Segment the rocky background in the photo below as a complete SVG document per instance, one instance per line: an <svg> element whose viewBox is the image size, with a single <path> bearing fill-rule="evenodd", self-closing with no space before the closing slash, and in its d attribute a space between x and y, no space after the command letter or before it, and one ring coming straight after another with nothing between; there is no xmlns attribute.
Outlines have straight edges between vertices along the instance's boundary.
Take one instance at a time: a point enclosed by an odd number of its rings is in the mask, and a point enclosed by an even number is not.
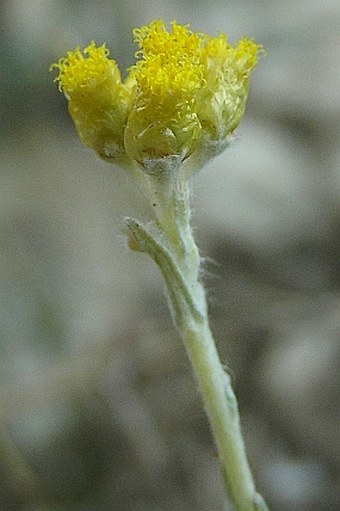
<svg viewBox="0 0 340 511"><path fill-rule="evenodd" d="M226 32L233 43L244 34L263 44L267 51L252 78L248 108L231 148L204 168L193 182L195 232L202 251L213 328L224 364L229 368L239 400L249 457L260 489L274 511L337 511L339 503L339 419L340 257L340 3L336 0L171 1L3 0L0 5L0 132L0 510L14 511L223 511L223 493L214 446L183 348L170 320L159 272L147 257L128 251L121 229L125 214L147 220L152 214L124 172L100 161L78 141L62 95L58 94L47 67L68 50L93 40L106 43L123 70L134 62L131 29L158 17L190 24L194 30L210 33Z"/></svg>

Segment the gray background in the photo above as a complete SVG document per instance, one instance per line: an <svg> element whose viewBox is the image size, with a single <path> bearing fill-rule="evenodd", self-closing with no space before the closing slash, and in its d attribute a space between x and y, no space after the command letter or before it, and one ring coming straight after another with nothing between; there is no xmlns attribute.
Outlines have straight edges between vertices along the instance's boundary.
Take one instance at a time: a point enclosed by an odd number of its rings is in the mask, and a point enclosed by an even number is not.
<svg viewBox="0 0 340 511"><path fill-rule="evenodd" d="M208 289L212 325L224 363L230 369L239 400L249 456L259 487L275 511L336 511L339 494L338 379L340 320L340 173L340 64L340 5L338 0L240 1L104 1L2 0L0 7L0 117L0 509L7 511L223 511L223 496L215 450L185 354L169 317L160 274L146 256L129 252L121 229L125 214L151 219L149 208L124 172L100 161L80 144L66 109L66 102L53 83L47 67L75 46L105 41L123 70L134 62L131 29L158 17L191 24L192 29L212 34L225 31L233 43L244 34L263 44L267 52L252 77L247 111L231 147L198 174L193 183L195 233L205 259L205 281Z"/></svg>

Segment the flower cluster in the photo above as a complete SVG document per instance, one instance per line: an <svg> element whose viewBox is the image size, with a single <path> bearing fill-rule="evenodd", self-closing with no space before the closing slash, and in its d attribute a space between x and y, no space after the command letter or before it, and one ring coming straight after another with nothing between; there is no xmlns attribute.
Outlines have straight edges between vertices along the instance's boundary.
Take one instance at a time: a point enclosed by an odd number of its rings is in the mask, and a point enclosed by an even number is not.
<svg viewBox="0 0 340 511"><path fill-rule="evenodd" d="M82 142L95 150L100 157L122 165L135 161L143 166L146 161L177 157L181 161L211 145L218 151L224 147L230 135L238 125L244 112L248 91L249 76L256 64L261 47L251 40L243 38L233 47L229 44L225 34L214 37L192 32L187 25L181 25L173 21L169 32L162 20L157 20L132 32L139 49L136 54L137 63L130 68L126 79L122 82L117 63L109 57L109 52L105 45L98 46L93 42L82 51L78 47L50 67L59 70L55 80L68 100L69 110Z"/></svg>

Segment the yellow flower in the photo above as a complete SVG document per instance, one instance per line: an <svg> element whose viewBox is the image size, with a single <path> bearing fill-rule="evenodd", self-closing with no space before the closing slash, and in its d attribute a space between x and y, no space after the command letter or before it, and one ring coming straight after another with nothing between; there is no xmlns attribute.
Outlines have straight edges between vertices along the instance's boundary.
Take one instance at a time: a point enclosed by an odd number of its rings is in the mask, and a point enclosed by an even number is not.
<svg viewBox="0 0 340 511"><path fill-rule="evenodd" d="M116 62L108 57L109 51L104 45L97 47L93 41L82 51L78 48L68 52L67 56L51 66L51 69L56 68L60 71L55 79L58 83L59 88L68 100L69 111L82 142L93 149L104 159L118 161L125 157L124 138L124 131L127 119L131 97L131 88L121 83L121 76Z"/></svg>
<svg viewBox="0 0 340 511"><path fill-rule="evenodd" d="M238 125L244 112L248 91L249 76L256 64L260 46L244 37L233 48L222 34L214 37L192 32L187 25L181 25L173 21L169 32L162 20L157 20L132 32L139 49L136 54L137 62L130 69L126 80L122 82L117 63L111 59L105 45L97 47L93 41L83 52L78 48L50 67L58 69L59 73L55 79L69 102L69 110L81 139L87 146L91 147L103 158L126 165L127 161L135 161L145 167L149 161L176 157L180 162L197 152L203 151L211 144L216 152L223 148L230 135Z"/></svg>
<svg viewBox="0 0 340 511"><path fill-rule="evenodd" d="M214 140L223 142L234 130L238 125L244 113L248 91L249 76L257 62L257 58L260 47L253 41L243 38L233 47L229 44L225 35L221 34L214 38L207 38L201 52L201 59L205 72L205 87L200 90L197 96L197 108L198 116L208 136Z"/></svg>
<svg viewBox="0 0 340 511"><path fill-rule="evenodd" d="M137 86L126 128L125 137L126 148L132 157L138 161L177 155L183 160L190 155L201 136L201 126L196 112L195 99L198 90L204 85L203 76L203 66L199 63L200 47L200 39L198 35L191 32L187 26L182 26L172 21L172 31L168 33L163 21L159 20L139 29L135 29L133 33L135 42L139 45L140 51L135 55L141 59L130 70L131 76L135 79Z"/></svg>

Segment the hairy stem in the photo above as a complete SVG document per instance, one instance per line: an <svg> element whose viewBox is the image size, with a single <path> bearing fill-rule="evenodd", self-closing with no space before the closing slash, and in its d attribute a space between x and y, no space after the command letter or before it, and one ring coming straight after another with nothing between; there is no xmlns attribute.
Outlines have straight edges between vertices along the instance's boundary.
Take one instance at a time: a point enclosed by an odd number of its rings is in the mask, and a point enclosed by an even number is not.
<svg viewBox="0 0 340 511"><path fill-rule="evenodd" d="M169 302L175 324L184 342L203 401L217 447L219 461L229 503L234 511L267 511L268 509L262 497L257 493L246 456L240 425L237 401L231 385L230 377L223 369L209 325L205 292L199 278L200 264L198 250L193 238L190 223L189 194L183 185L179 187L175 183L173 197L167 200L165 204L176 204L176 195L180 189L179 198L181 207L176 209L170 216L159 215L155 224L147 228L136 220L127 217L126 222L130 248L149 254L160 268L167 287ZM163 229L162 221L165 216L167 229ZM161 187L157 190L161 194Z"/></svg>
<svg viewBox="0 0 340 511"><path fill-rule="evenodd" d="M257 510L255 487L246 456L244 444L240 426L237 402L231 384L230 378L223 368L207 320L206 320L193 329L185 329L180 332L185 344L203 400L205 408L217 446L219 460L228 498L235 511L253 511Z"/></svg>

